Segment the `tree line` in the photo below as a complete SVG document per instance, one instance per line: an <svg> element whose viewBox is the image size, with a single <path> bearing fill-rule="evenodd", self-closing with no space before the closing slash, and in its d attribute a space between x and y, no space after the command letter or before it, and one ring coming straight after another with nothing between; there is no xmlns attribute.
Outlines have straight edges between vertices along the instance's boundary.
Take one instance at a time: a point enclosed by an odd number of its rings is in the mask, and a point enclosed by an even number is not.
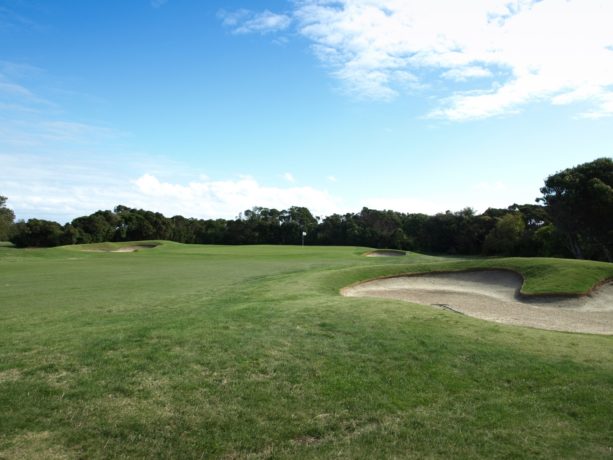
<svg viewBox="0 0 613 460"><path fill-rule="evenodd" d="M536 204L513 205L499 209L491 208L480 214L470 208L431 215L364 208L357 213L333 214L322 219L314 216L307 208L295 206L285 210L257 207L244 211L235 219L197 219L180 216L166 217L160 213L122 206L80 217L64 225L51 221L36 219L14 222L14 214L6 206L6 197L0 197L0 240L8 239L18 247L45 247L70 244L161 239L185 243L208 244L300 244L303 232L307 232L306 245L349 245L398 249L438 254L575 257L610 261L613 253L613 159L602 158L551 175L546 180Z"/></svg>

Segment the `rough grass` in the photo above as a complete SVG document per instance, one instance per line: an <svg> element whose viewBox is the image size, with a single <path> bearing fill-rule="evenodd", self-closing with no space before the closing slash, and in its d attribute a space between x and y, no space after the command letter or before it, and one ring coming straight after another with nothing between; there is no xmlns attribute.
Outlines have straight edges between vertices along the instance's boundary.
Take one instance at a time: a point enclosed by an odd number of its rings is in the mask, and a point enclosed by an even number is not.
<svg viewBox="0 0 613 460"><path fill-rule="evenodd" d="M525 275L524 292L582 292L613 274L612 264L548 259L446 259L410 254L402 258L365 258L365 248L188 246L167 242L154 250L131 253L86 253L75 247L34 250L0 249L0 458L372 458L611 457L613 425L613 338L553 332L495 324L404 302L340 297L339 288L367 278L406 272L476 268L508 268Z"/></svg>

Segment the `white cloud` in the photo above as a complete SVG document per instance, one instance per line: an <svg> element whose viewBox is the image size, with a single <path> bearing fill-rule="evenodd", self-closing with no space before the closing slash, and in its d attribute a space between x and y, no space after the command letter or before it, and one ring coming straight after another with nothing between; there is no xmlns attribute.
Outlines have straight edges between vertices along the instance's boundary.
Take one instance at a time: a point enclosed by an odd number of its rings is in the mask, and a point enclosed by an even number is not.
<svg viewBox="0 0 613 460"><path fill-rule="evenodd" d="M327 180L331 182L337 182L337 178L335 176L331 175L329 176L327 176Z"/></svg>
<svg viewBox="0 0 613 460"><path fill-rule="evenodd" d="M365 206L375 209L388 209L410 213L422 213L432 215L438 213L443 213L448 210L454 212L470 207L474 209L479 213L483 212L488 208L505 208L514 203L534 203L538 187L534 187L529 183L516 182L512 184L497 180L483 181L471 185L467 183L458 193L452 194L445 192L437 192L433 191L426 196L413 195L403 196L379 196L364 200Z"/></svg>
<svg viewBox="0 0 613 460"><path fill-rule="evenodd" d="M481 118L515 112L533 101L544 101L559 105L582 102L593 106L582 115L591 118L613 115L612 99L613 89L613 3L609 0L474 0L467 2L452 0L409 1L403 0L304 0L296 3L292 16L298 32L311 41L313 51L350 93L373 99L389 100L407 89L406 82L410 82L409 90L419 88L425 78L439 80L447 93L439 100L441 105L428 116L459 120ZM235 18L234 27L244 33L260 31L250 26L252 17ZM471 92L462 91L460 83L471 80ZM283 15L283 28L290 26L290 16ZM450 88L445 82L455 82Z"/></svg>
<svg viewBox="0 0 613 460"><path fill-rule="evenodd" d="M526 198L518 196L518 192L512 193L504 193L504 189L495 189L484 193L484 190L479 190L474 193L466 193L458 197L442 196L432 196L424 199L408 197L407 198L391 197L376 197L364 200L364 206L373 209L383 210L385 209L408 213L421 213L431 215L448 211L455 212L459 211L468 207L475 209L478 213L484 212L488 207L501 208L505 208L515 202L524 203L533 203L535 198L531 195Z"/></svg>
<svg viewBox="0 0 613 460"><path fill-rule="evenodd" d="M290 172L287 172L283 174L283 178L288 182L292 182L291 183L295 182L295 178L294 177Z"/></svg>
<svg viewBox="0 0 613 460"><path fill-rule="evenodd" d="M4 154L0 151L0 182L2 186L2 194L10 198L11 207L20 219L34 217L51 219L66 222L77 216L88 214L99 209L108 209L118 204L127 202L133 198L129 187L125 186L128 181L117 167L117 158L89 155L84 152L78 155L64 155Z"/></svg>
<svg viewBox="0 0 613 460"><path fill-rule="evenodd" d="M479 66L468 66L462 67L454 68L443 73L442 77L458 81L463 81L467 80L471 78L485 78L493 76L492 72L486 68Z"/></svg>
<svg viewBox="0 0 613 460"><path fill-rule="evenodd" d="M481 212L490 207L506 207L515 202L530 203L534 201L534 187L519 183L509 184L493 180L468 185L451 197L447 192L431 193L427 195L398 193L394 196L366 196L357 194L345 201L323 189L306 186L267 186L248 176L219 180L211 179L172 162L147 163L147 158L125 155L120 159L116 156L92 156L85 153L61 156L33 155L8 155L0 153L0 174L1 194L7 196L18 218L38 217L65 222L100 209L111 209L118 204L160 212L168 216L180 214L186 217L207 218L234 218L241 212L256 206L285 209L295 205L308 207L315 215L324 216L336 213L357 212L364 206L374 209L389 209L402 212L433 214L448 210L457 211L469 206ZM121 160L122 168L116 168Z"/></svg>
<svg viewBox="0 0 613 460"><path fill-rule="evenodd" d="M338 211L340 200L326 191L306 186L271 187L261 184L251 177L246 176L225 180L213 180L201 175L192 181L176 178L183 175L183 171L175 171L172 163L159 164L160 173L135 173L141 161L136 157L124 156L122 169L116 167L118 159L114 156L83 159L73 155L51 157L35 155L8 155L0 153L0 182L2 186L1 194L9 197L11 207L16 213L18 218L44 218L65 222L100 209L111 209L118 204L160 212L168 216L180 214L186 217L209 218L235 218L238 213L256 206L284 209L294 205L307 207L317 215L327 215ZM163 173L175 179L159 179Z"/></svg>
<svg viewBox="0 0 613 460"><path fill-rule="evenodd" d="M267 10L258 13L243 9L232 12L228 12L221 10L218 14L222 19L224 25L232 28L233 32L237 34L256 33L265 34L285 30L290 26L292 19L290 16L283 14L277 14Z"/></svg>
<svg viewBox="0 0 613 460"><path fill-rule="evenodd" d="M251 177L244 177L234 180L210 181L197 181L181 184L161 181L153 175L145 174L134 181L139 201L168 215L177 214L199 217L214 217L235 218L238 213L256 206L284 209L294 205L307 207L316 215L325 215L335 212L340 201L327 192L310 187L294 187L284 188L263 186Z"/></svg>

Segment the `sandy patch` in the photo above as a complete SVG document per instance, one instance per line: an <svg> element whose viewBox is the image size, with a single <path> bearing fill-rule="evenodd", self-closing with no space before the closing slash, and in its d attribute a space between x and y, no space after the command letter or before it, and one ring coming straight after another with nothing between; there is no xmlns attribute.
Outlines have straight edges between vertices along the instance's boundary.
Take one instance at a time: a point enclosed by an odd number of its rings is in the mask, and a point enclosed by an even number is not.
<svg viewBox="0 0 613 460"><path fill-rule="evenodd" d="M500 270L414 275L372 280L342 289L342 295L353 297L376 297L397 299L446 309L478 318L496 322L552 330L604 334L613 334L613 281L606 283L588 295L579 297L549 296L528 297L518 294L523 281L519 275L512 272Z"/></svg>
<svg viewBox="0 0 613 460"><path fill-rule="evenodd" d="M110 252L124 253L127 252L135 252L139 250L148 249L154 248L156 246L147 245L149 246L141 245L138 245L134 246L128 246L119 248L115 250L109 251Z"/></svg>
<svg viewBox="0 0 613 460"><path fill-rule="evenodd" d="M407 255L405 251L397 250L375 250L365 254L367 258L368 257L392 257L403 256Z"/></svg>
<svg viewBox="0 0 613 460"><path fill-rule="evenodd" d="M135 245L131 246L127 246L114 249L83 249L82 252L86 252L107 253L127 253L134 252L145 249L151 249L156 247L159 245Z"/></svg>

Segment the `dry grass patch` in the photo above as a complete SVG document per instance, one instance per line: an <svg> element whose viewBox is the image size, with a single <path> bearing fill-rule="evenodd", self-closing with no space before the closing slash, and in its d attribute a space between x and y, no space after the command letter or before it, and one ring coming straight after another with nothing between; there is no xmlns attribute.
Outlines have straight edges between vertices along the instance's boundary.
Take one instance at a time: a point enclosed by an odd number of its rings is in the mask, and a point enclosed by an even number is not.
<svg viewBox="0 0 613 460"><path fill-rule="evenodd" d="M53 437L49 431L42 432L28 432L15 437L8 443L9 447L0 451L0 459L56 460L66 460L73 459L78 457L75 453L68 451L65 448L54 443Z"/></svg>
<svg viewBox="0 0 613 460"><path fill-rule="evenodd" d="M21 372L17 369L9 369L4 371L0 371L0 383L10 382L14 382L21 379L23 377L22 376Z"/></svg>

